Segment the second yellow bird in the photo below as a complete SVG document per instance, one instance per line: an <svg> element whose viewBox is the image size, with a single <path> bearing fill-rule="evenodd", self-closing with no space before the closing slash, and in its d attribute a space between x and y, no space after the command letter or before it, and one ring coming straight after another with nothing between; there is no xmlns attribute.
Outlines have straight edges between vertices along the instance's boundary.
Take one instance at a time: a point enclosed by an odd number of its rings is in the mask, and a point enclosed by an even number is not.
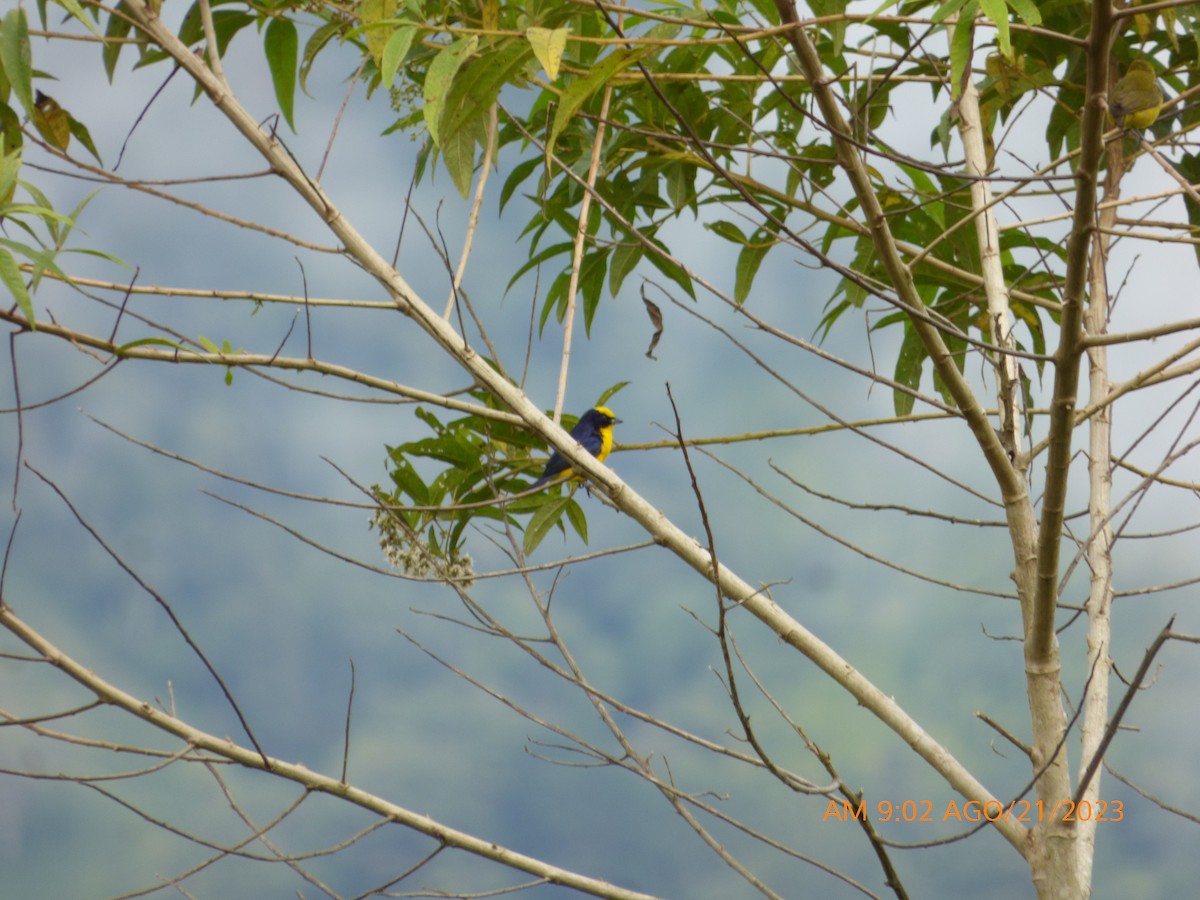
<svg viewBox="0 0 1200 900"><path fill-rule="evenodd" d="M1153 66L1148 61L1139 59L1131 62L1124 76L1113 86L1109 100L1110 117L1122 127L1140 130L1147 128L1156 120L1163 104L1163 94L1159 87Z"/></svg>

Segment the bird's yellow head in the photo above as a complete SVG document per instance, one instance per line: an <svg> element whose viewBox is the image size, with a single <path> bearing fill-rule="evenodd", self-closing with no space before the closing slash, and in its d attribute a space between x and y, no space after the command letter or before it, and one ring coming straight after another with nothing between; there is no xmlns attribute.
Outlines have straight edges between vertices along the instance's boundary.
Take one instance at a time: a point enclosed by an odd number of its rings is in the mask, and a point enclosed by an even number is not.
<svg viewBox="0 0 1200 900"><path fill-rule="evenodd" d="M596 406L588 413L595 413L594 417L597 421L597 427L612 427L613 423L621 422L614 414L611 409L604 406Z"/></svg>

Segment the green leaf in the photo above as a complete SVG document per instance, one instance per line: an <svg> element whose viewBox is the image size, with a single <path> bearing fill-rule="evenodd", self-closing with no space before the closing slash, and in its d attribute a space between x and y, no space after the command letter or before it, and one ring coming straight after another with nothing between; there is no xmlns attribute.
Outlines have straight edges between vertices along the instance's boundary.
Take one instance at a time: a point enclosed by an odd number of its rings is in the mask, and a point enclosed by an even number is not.
<svg viewBox="0 0 1200 900"><path fill-rule="evenodd" d="M1200 156L1193 154L1185 154L1173 165L1179 171L1189 184L1195 184L1200 177ZM1200 206L1191 201L1184 203L1189 222L1193 228L1200 228ZM1193 250L1197 258L1198 263L1200 263L1200 245L1193 244Z"/></svg>
<svg viewBox="0 0 1200 900"><path fill-rule="evenodd" d="M924 359L927 358L926 350L911 322L905 320L905 334L895 368L894 378L898 382L915 390L919 389ZM897 416L904 416L910 414L915 404L915 397L909 393L897 390L893 392L894 409Z"/></svg>
<svg viewBox="0 0 1200 900"><path fill-rule="evenodd" d="M667 185L667 193L675 211L679 212L687 206L694 205L696 196L695 184L696 166L681 162L676 162L666 166L664 173Z"/></svg>
<svg viewBox="0 0 1200 900"><path fill-rule="evenodd" d="M756 242L748 242L739 253L735 269L735 279L734 300L740 306L748 298L755 277L763 260L773 245L771 238L761 232L754 237L762 239Z"/></svg>
<svg viewBox="0 0 1200 900"><path fill-rule="evenodd" d="M24 144L20 119L14 110L6 104L0 102L0 155L8 156L14 153L19 153ZM4 195L0 194L0 202L4 201ZM11 193L7 196L11 197Z"/></svg>
<svg viewBox="0 0 1200 900"><path fill-rule="evenodd" d="M8 289L31 326L35 330L33 305L15 259L7 249L0 247L0 280Z"/></svg>
<svg viewBox="0 0 1200 900"><path fill-rule="evenodd" d="M396 29L388 40L382 54L380 66L381 80L384 87L390 87L393 83L400 67L403 63L409 52L417 31L416 26L401 26Z"/></svg>
<svg viewBox="0 0 1200 900"><path fill-rule="evenodd" d="M265 30L264 49L281 112L292 131L296 132L293 116L299 46L297 29L292 21L280 17L273 17Z"/></svg>
<svg viewBox="0 0 1200 900"><path fill-rule="evenodd" d="M598 90L612 79L617 73L634 64L650 52L649 47L635 50L618 49L592 66L587 75L574 81L562 92L547 142L546 155L552 154L556 140L566 126L575 116L583 104Z"/></svg>
<svg viewBox="0 0 1200 900"><path fill-rule="evenodd" d="M552 497L535 511L526 528L523 543L523 549L526 554L532 553L552 529L559 524L562 516L568 507L574 502L568 494L560 496Z"/></svg>
<svg viewBox="0 0 1200 900"><path fill-rule="evenodd" d="M71 134L88 150L101 166L103 166L103 162L86 126L72 115L68 114L68 122Z"/></svg>
<svg viewBox="0 0 1200 900"><path fill-rule="evenodd" d="M927 173L917 167L899 163L900 168L904 171L922 198L927 198L921 205L922 212L933 218L937 225L939 233L946 228L944 203L942 199L945 192L934 183Z"/></svg>
<svg viewBox="0 0 1200 900"><path fill-rule="evenodd" d="M57 248L61 248L65 236L74 225L73 216L65 216L54 211L50 200L36 185L23 181L23 185L35 202L36 206L28 208L25 212L42 217ZM58 227L60 220L67 229L61 233ZM84 202L86 204L96 192L94 190ZM78 211L83 207L76 207Z"/></svg>
<svg viewBox="0 0 1200 900"><path fill-rule="evenodd" d="M506 293L518 279L528 271L556 255L569 254L573 248L573 242L565 241L547 247L524 263L511 278L506 288Z"/></svg>
<svg viewBox="0 0 1200 900"><path fill-rule="evenodd" d="M0 245L28 258L36 271L39 267L48 269L57 275L66 278L54 262L56 251L39 246L34 246L10 239L0 239ZM69 221L66 217L52 210L18 204L7 206L6 211L10 216L9 222L19 225L27 231L30 229L19 219L14 217L24 214L38 216L46 220L51 218L65 223Z"/></svg>
<svg viewBox="0 0 1200 900"><path fill-rule="evenodd" d="M609 267L609 293L616 298L627 275L632 272L644 254L644 249L639 242L632 240L618 244L612 252Z"/></svg>
<svg viewBox="0 0 1200 900"><path fill-rule="evenodd" d="M488 47L459 72L445 97L438 129L440 135L439 146L456 185L464 198L468 195L474 170L475 146L485 143L490 111L502 87L524 68L531 52L524 41L511 41L498 47Z"/></svg>
<svg viewBox="0 0 1200 900"><path fill-rule="evenodd" d="M163 338L155 337L147 337L138 339L119 345L116 350L117 355L122 355L132 349L142 346L162 346L181 351L192 352L189 348L178 342Z"/></svg>
<svg viewBox="0 0 1200 900"><path fill-rule="evenodd" d="M940 24L952 16L960 13L960 11L969 5L971 13L968 17L966 12L962 12L960 18L966 16L970 19L974 19L975 0L946 0L935 12L930 20L935 24Z"/></svg>
<svg viewBox="0 0 1200 900"><path fill-rule="evenodd" d="M69 215L60 218L60 214L42 215L43 221L49 231L54 243L53 249L48 251L50 261L64 247L78 220L87 206L100 192L99 188L87 195L72 211ZM48 266L43 265L35 269L29 288L35 292L43 275L49 270L58 275L62 274L52 263ZM43 205L49 211L50 201L34 185L26 184L26 188L39 204ZM95 255L101 258L109 255L99 251L80 250L75 252Z"/></svg>
<svg viewBox="0 0 1200 900"><path fill-rule="evenodd" d="M960 96L963 77L971 57L975 15L977 8L977 0L968 0L954 26L951 36L951 94L956 100Z"/></svg>
<svg viewBox="0 0 1200 900"><path fill-rule="evenodd" d="M87 16L77 0L55 0L56 3L66 9L69 13L86 27L99 39L100 33L91 17Z"/></svg>
<svg viewBox="0 0 1200 900"><path fill-rule="evenodd" d="M502 46L485 48L456 78L446 97L439 128L442 135L447 136L474 119L482 124L504 85L523 69L529 57L529 48L522 42L513 41Z"/></svg>
<svg viewBox="0 0 1200 900"><path fill-rule="evenodd" d="M98 250L86 248L72 248L64 252L93 257L131 270L134 268L119 257L110 253ZM72 280L63 273L55 272L61 277L68 282Z"/></svg>
<svg viewBox="0 0 1200 900"><path fill-rule="evenodd" d="M394 469L390 474L392 481L401 492L411 497L416 505L432 505L429 488L409 461L399 454L393 454Z"/></svg>
<svg viewBox="0 0 1200 900"><path fill-rule="evenodd" d="M664 275L676 283L695 301L696 298L691 278L681 267L668 257L665 257L658 253L648 252L645 257ZM659 241L655 240L654 244L659 245Z"/></svg>
<svg viewBox="0 0 1200 900"><path fill-rule="evenodd" d="M0 65L26 113L31 114L35 106L32 83L32 67L28 28L23 7L15 7L8 12L0 24Z"/></svg>
<svg viewBox="0 0 1200 900"><path fill-rule="evenodd" d="M343 25L340 21L335 19L319 28L311 35L305 45L299 71L299 84L301 89L307 93L306 80L316 57L331 39L339 34L343 30Z"/></svg>
<svg viewBox="0 0 1200 900"><path fill-rule="evenodd" d="M580 266L578 285L583 302L585 329L589 336L593 319L601 297L606 274L609 251L605 248L585 255Z"/></svg>
<svg viewBox="0 0 1200 900"><path fill-rule="evenodd" d="M10 82L5 72L2 62L0 62L0 105L3 105L5 109L9 109L8 105L11 101L11 96L12 92ZM3 22L0 20L0 38L2 38L3 26Z"/></svg>
<svg viewBox="0 0 1200 900"><path fill-rule="evenodd" d="M599 406L607 405L609 400L620 391L632 383L628 380L617 382L604 391L597 399L594 405Z"/></svg>
<svg viewBox="0 0 1200 900"><path fill-rule="evenodd" d="M539 323L539 334L543 332L551 312L555 312L560 322L564 319L568 304L568 290L570 282L570 270L565 270L554 279L544 301Z"/></svg>
<svg viewBox="0 0 1200 900"><path fill-rule="evenodd" d="M883 0L879 6L870 13L867 21L869 22L873 19L892 7L900 4L900 0Z"/></svg>
<svg viewBox="0 0 1200 900"><path fill-rule="evenodd" d="M21 147L12 150L0 156L0 210L4 210L8 214L7 208L14 195L22 162Z"/></svg>
<svg viewBox="0 0 1200 900"><path fill-rule="evenodd" d="M1038 26L1042 21L1041 15L1037 5L1030 0L1009 0L1009 4L1024 23L1031 26Z"/></svg>
<svg viewBox="0 0 1200 900"><path fill-rule="evenodd" d="M513 167L501 190L499 197L499 208L502 212L512 194L521 183L535 170L544 163L542 159L535 156L520 163Z"/></svg>
<svg viewBox="0 0 1200 900"><path fill-rule="evenodd" d="M132 24L126 16L114 13L109 16L105 32L105 40L102 50L102 56L105 70L109 81L112 82L120 53L125 44L124 40L129 34Z"/></svg>
<svg viewBox="0 0 1200 900"><path fill-rule="evenodd" d="M479 40L476 35L456 41L439 51L429 65L423 88L424 105L423 110L424 119L431 138L436 145L440 146L440 139L439 129L443 108L455 76L466 60L477 48Z"/></svg>
<svg viewBox="0 0 1200 900"><path fill-rule="evenodd" d="M747 241L746 237L738 227L732 223L724 220L718 220L713 222L704 224L706 228L726 240L739 245L745 245Z"/></svg>
<svg viewBox="0 0 1200 900"><path fill-rule="evenodd" d="M579 504L572 499L566 509L566 514L576 532L586 545L588 542L588 535L587 520L582 508Z"/></svg>
<svg viewBox="0 0 1200 900"><path fill-rule="evenodd" d="M442 134L440 145L444 162L460 195L465 199L469 196L470 188L474 173L475 147L487 138L483 123L477 120L465 121L451 132Z"/></svg>
<svg viewBox="0 0 1200 900"><path fill-rule="evenodd" d="M993 23L996 27L997 44L1000 51L1006 59L1012 59L1012 50L1009 23L1009 16L1007 3L1003 0L979 0L979 5L987 19Z"/></svg>

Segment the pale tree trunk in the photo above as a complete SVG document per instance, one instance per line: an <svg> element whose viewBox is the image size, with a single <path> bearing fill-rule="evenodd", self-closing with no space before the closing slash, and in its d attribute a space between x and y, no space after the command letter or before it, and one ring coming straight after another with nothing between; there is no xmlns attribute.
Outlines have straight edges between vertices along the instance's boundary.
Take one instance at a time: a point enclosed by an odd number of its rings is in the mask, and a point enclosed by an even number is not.
<svg viewBox="0 0 1200 900"><path fill-rule="evenodd" d="M1098 409L1089 419L1089 535L1086 547L1086 561L1090 571L1090 587L1087 605L1088 683L1083 699L1080 766L1082 772L1099 749L1108 724L1112 593L1112 447L1112 407L1106 402L1111 388L1106 345L1100 344L1088 347L1089 377L1089 406ZM1110 142L1103 203L1091 264L1091 287L1085 321L1086 333L1093 338L1107 333L1109 306L1107 279L1109 236L1118 216L1116 202L1120 195L1120 180L1124 171L1123 138ZM1078 871L1081 888L1089 894L1097 824L1094 816L1079 817ZM1101 772L1098 767L1079 799L1094 806L1099 797Z"/></svg>

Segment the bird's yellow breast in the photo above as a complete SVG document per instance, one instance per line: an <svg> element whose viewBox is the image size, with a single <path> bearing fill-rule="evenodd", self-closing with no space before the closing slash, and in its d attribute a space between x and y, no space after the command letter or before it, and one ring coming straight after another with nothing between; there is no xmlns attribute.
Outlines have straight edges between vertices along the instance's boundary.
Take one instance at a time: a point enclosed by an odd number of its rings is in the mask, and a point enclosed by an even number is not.
<svg viewBox="0 0 1200 900"><path fill-rule="evenodd" d="M613 425L603 426L599 431L601 438L601 446L596 456L597 460L603 462L609 454L612 448L613 442Z"/></svg>

